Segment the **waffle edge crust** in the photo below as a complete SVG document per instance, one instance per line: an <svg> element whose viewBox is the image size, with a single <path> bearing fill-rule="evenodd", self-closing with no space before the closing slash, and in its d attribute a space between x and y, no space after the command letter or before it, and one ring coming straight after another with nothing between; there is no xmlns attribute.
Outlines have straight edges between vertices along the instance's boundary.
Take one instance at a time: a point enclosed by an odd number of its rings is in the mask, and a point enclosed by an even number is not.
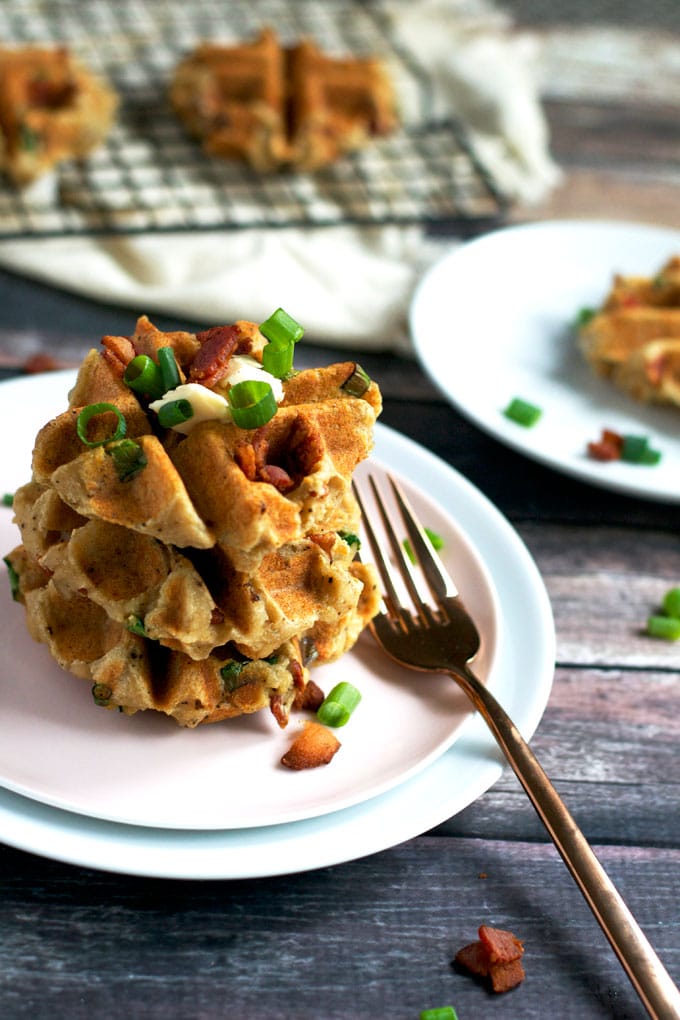
<svg viewBox="0 0 680 1020"><path fill-rule="evenodd" d="M256 325L245 321L199 333L163 333L143 316L131 337L104 337L102 350L90 350L79 370L66 410L41 428L34 444L31 480L14 494L14 512L22 542L5 558L16 578L16 599L24 605L28 631L36 641L45 643L59 666L89 683L96 704L130 714L149 709L170 715L182 726L191 727L269 708L280 726L285 727L292 709L306 707L311 666L335 660L351 648L379 606L379 585L372 566L358 562L348 536L358 532L359 511L351 490L352 471L370 452L382 397L373 381L360 397L342 387L355 370L353 361L295 373L283 384L284 396L273 419L257 429L241 429L232 422L202 421L187 436L160 426L157 417L123 380L125 365L138 353L156 356L159 348L172 347L182 377L190 378L199 352L217 348L227 332L237 350L259 360L265 342ZM75 428L82 407L103 402L114 406L127 424L127 435L143 453L145 465L131 477L121 481L109 443L85 445ZM111 412L99 416L92 428L110 429Z"/></svg>

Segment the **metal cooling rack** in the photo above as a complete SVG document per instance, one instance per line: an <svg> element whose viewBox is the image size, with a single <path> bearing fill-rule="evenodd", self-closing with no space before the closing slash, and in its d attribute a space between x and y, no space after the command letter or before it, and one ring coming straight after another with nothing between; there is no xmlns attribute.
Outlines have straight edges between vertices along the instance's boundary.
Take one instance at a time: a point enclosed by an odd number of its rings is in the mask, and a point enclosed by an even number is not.
<svg viewBox="0 0 680 1020"><path fill-rule="evenodd" d="M58 166L51 195L44 195L39 185L23 193L6 183L0 183L0 238L96 233L127 233L178 230L428 222L467 223L498 218L505 202L468 147L461 129L454 121L436 122L428 116L428 75L392 44L376 9L358 0L14 0L0 4L0 39L5 43L65 43L94 71L106 78L120 95L118 119L105 145L83 162L67 162ZM397 93L416 114L399 132L312 174L259 175L243 164L206 157L176 119L167 102L167 84L175 64L193 45L207 38L228 42L251 38L263 24L274 26L284 44L309 34L327 53L379 54L388 61Z"/></svg>

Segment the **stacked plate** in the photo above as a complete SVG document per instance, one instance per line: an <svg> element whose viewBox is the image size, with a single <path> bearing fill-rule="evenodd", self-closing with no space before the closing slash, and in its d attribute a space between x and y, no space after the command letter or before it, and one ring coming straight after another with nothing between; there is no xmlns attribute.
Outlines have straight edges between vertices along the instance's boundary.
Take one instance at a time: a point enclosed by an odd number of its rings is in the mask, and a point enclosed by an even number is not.
<svg viewBox="0 0 680 1020"><path fill-rule="evenodd" d="M26 632L22 607L12 602L8 584L1 591L0 636L3 647L0 681L0 839L13 846L64 861L123 873L176 878L250 878L304 871L374 853L426 831L470 804L500 776L503 762L494 742L451 680L402 671L380 652L367 633L341 661L317 670L315 678L325 690L344 678L362 690L362 703L339 736L343 746L329 766L296 774L280 766L280 759L304 719L295 717L283 731L267 712L189 731L152 712L129 717L95 707L86 683L62 672ZM441 461L394 431L378 426L373 460L359 470L391 471L400 477L423 521L444 538L443 556L484 636L477 669L528 737L534 732L548 699L554 666L554 628L547 594L531 557L511 526L473 486ZM13 440L3 459L1 485L9 493L29 478L32 441L41 425L64 408L73 373L53 373L2 383L0 425ZM4 554L20 541L10 508L0 511L0 539Z"/></svg>

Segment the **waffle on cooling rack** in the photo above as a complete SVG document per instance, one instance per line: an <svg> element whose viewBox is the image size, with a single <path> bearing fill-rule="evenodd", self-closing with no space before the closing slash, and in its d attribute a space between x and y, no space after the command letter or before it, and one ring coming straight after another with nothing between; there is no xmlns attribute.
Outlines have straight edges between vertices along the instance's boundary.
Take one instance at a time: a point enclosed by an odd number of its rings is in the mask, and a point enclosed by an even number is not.
<svg viewBox="0 0 680 1020"><path fill-rule="evenodd" d="M216 156L243 160L263 173L285 168L313 171L366 144L372 138L389 134L398 125L393 90L383 64L375 58L336 58L322 53L311 40L303 40L291 47L282 47L273 30L265 28L253 42L234 46L203 43L177 66L170 88L171 105L190 133L202 140L205 153Z"/></svg>
<svg viewBox="0 0 680 1020"><path fill-rule="evenodd" d="M113 91L73 57L67 48L22 47L13 49L0 49L0 168L16 185L27 185L65 159L83 157L101 144L108 133L117 107L117 100Z"/></svg>
<svg viewBox="0 0 680 1020"><path fill-rule="evenodd" d="M654 277L636 277L616 275L601 308L584 323L579 332L579 346L594 371L612 382L637 400L650 403L680 405L680 256L668 260Z"/></svg>
<svg viewBox="0 0 680 1020"><path fill-rule="evenodd" d="M351 647L378 606L378 588L372 568L354 559L359 514L350 486L353 469L371 450L373 426L381 407L378 387L363 376L359 389L346 383L359 377L352 362L297 373L283 383L276 414L258 428L243 428L230 421L207 418L185 433L164 426L146 397L133 391L123 377L131 360L143 354L157 359L159 348L171 349L182 380L205 378L213 394L228 393L230 366L259 365L265 341L255 324L243 322L197 334L160 332L144 317L132 337L104 337L102 352L92 350L81 365L68 408L41 429L35 441L31 480L14 494L14 511L23 542L8 557L32 638L45 643L60 666L89 681L97 704L131 713L146 709L161 711L190 727L269 707L283 726L293 705L304 705L311 664L332 661ZM133 470L121 472L117 446L132 440L137 460ZM126 422L125 438L111 438L112 423ZM82 410L104 405L91 414L84 442Z"/></svg>

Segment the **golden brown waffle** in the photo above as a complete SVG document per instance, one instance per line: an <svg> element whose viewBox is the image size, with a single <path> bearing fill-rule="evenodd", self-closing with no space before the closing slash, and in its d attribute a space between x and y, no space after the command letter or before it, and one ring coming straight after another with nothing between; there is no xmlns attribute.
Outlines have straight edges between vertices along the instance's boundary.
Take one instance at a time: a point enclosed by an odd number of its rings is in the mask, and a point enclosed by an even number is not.
<svg viewBox="0 0 680 1020"><path fill-rule="evenodd" d="M610 380L637 400L652 403L680 405L680 257L673 257L663 266L655 277L627 277L617 274L601 308L579 330L579 347L595 373Z"/></svg>
<svg viewBox="0 0 680 1020"><path fill-rule="evenodd" d="M103 142L110 129L117 106L117 99L113 91L73 57L67 48L24 47L13 49L0 49L0 169L17 185L27 185L65 159L84 157Z"/></svg>
<svg viewBox="0 0 680 1020"><path fill-rule="evenodd" d="M174 110L191 134L202 140L204 150L210 155L244 160L259 171L268 172L288 167L300 170L314 170L367 143L372 138L390 134L398 123L393 90L384 66L375 58L337 58L324 54L309 39L289 48L282 47L272 29L264 29L253 42L232 46L205 43L199 46L177 66L169 93Z"/></svg>
<svg viewBox="0 0 680 1020"><path fill-rule="evenodd" d="M212 341L226 329L256 359L265 342L256 325L244 322L199 334L161 333L143 316L132 337L104 337L102 353L91 351L83 361L70 397L70 407L39 430L33 451L32 480L15 493L14 510L23 541L10 555L32 637L46 644L60 666L91 682L96 703L131 713L144 709L160 710L187 727L269 707L283 726L294 703L303 703L310 662L329 662L348 650L377 610L379 594L373 569L354 560L354 547L344 535L358 531L358 509L350 488L352 472L371 450L373 426L381 407L378 387L372 382L360 397L342 387L356 370L353 362L298 373L284 384L285 397L271 421L257 429L247 431L230 422L204 421L186 436L161 427L153 411L123 381L124 366L137 354L172 346L182 377L190 378L212 361L202 356ZM147 462L133 477L121 481L108 444L85 446L75 427L82 407L103 401L117 408ZM92 441L109 436L111 411L96 416L87 437ZM278 484L283 471L288 485Z"/></svg>

